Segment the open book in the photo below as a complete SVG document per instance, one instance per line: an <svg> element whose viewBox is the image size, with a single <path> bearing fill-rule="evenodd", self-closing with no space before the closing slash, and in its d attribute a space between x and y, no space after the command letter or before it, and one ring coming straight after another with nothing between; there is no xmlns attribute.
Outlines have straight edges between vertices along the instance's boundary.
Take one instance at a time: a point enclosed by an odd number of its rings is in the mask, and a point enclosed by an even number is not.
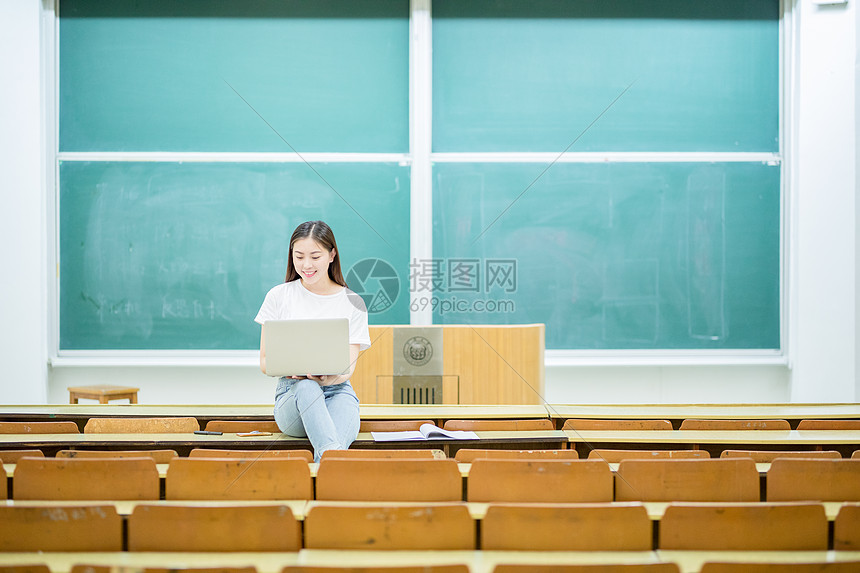
<svg viewBox="0 0 860 573"><path fill-rule="evenodd" d="M375 441L395 441L418 440L441 439L460 439L465 440L472 439L476 440L479 439L476 433L471 431L457 431L445 430L432 424L425 423L421 425L418 431L371 432Z"/></svg>

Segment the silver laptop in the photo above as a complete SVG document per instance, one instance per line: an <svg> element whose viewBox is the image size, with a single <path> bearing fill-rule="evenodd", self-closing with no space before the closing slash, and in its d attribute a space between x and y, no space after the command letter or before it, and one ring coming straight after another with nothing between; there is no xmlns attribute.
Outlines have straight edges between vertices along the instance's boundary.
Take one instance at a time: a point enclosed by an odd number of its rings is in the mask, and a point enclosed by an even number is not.
<svg viewBox="0 0 860 573"><path fill-rule="evenodd" d="M271 376L339 375L348 371L350 366L349 339L349 322L347 318L301 319L265 321L265 334L266 373Z"/></svg>

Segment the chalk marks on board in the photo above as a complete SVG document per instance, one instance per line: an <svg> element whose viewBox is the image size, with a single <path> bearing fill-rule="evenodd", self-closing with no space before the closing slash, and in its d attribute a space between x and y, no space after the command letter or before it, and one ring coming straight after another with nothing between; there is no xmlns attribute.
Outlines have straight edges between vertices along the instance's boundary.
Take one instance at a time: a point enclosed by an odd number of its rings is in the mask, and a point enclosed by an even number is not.
<svg viewBox="0 0 860 573"><path fill-rule="evenodd" d="M688 334L693 338L718 341L726 337L728 328L725 314L726 268L725 174L714 168L703 167L691 173L687 180L687 274Z"/></svg>
<svg viewBox="0 0 860 573"><path fill-rule="evenodd" d="M558 164L477 243L472 245L470 231L480 227L534 178L535 164L436 164L434 192L434 257L489 259L502 256L517 260L516 312L505 314L456 313L433 317L438 323L546 323L547 348L596 349L778 348L779 336L779 209L779 167L760 163Z"/></svg>

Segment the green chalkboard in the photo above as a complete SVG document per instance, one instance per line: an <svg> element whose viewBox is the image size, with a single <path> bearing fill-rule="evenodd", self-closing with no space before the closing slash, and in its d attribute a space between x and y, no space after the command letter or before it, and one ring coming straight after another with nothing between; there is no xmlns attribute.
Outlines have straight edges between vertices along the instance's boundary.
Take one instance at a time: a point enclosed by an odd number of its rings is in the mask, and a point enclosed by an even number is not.
<svg viewBox="0 0 860 573"><path fill-rule="evenodd" d="M335 152L408 152L408 0L295 0L274 2L269 0L61 0L60 5L59 61L60 65L60 151L231 151L286 152L290 150L236 93L233 88L297 150Z"/></svg>
<svg viewBox="0 0 860 573"><path fill-rule="evenodd" d="M348 285L367 299L371 323L396 324L409 322L408 285L404 279L393 291L382 278L389 267L407 268L409 256L409 168L393 164L314 164L324 181L305 164L252 164L61 162L60 169L60 349L251 349L259 346L259 326L252 322L267 290L284 280L290 234L300 222L311 219L325 219L336 232ZM380 304L380 294L389 304Z"/></svg>
<svg viewBox="0 0 860 573"><path fill-rule="evenodd" d="M780 343L780 167L750 163L698 164L621 164L556 164L530 189L517 199L546 166L534 164L439 164L435 165L433 249L436 266L422 269L419 283L436 285L418 294L417 300L434 308L434 322L442 324L547 323L547 349L779 349Z"/></svg>
<svg viewBox="0 0 860 573"><path fill-rule="evenodd" d="M144 349L256 349L260 330L252 321L267 290L284 279L289 233L304 219L326 219L336 231L350 287L366 297L372 324L409 323L410 311L430 305L435 323L546 323L549 349L778 349L780 345L780 281L781 167L778 162L702 162L598 163L543 163L434 163L432 260L410 260L410 219L427 215L410 211L410 166L392 163L314 163L170 162L171 152L312 152L409 153L409 0L60 0L59 29L59 350ZM666 0L636 3L601 0L433 0L432 5L432 147L435 152L559 152L567 148L574 152L779 152L780 0ZM110 152L165 152L158 162L102 161Z"/></svg>
<svg viewBox="0 0 860 573"><path fill-rule="evenodd" d="M433 149L437 152L472 151L562 151L629 86L629 90L570 148L574 151L777 151L779 146L779 0L663 0L656 2L589 0L565 1L547 0L433 0Z"/></svg>

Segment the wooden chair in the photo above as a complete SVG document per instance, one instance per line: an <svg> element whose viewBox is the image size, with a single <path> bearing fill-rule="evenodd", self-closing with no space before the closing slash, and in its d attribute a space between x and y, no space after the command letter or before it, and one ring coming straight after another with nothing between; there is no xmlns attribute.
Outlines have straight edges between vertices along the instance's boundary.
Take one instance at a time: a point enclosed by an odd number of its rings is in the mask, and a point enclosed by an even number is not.
<svg viewBox="0 0 860 573"><path fill-rule="evenodd" d="M18 460L23 457L45 457L43 451L36 449L21 449L19 450L0 450L0 463L7 464L12 464L17 463Z"/></svg>
<svg viewBox="0 0 860 573"><path fill-rule="evenodd" d="M573 460L578 459L578 454L576 450L572 449L518 450L496 449L473 449L465 448L457 450L455 457L456 461L463 463L470 463L477 459L552 459Z"/></svg>
<svg viewBox="0 0 860 573"><path fill-rule="evenodd" d="M189 458L227 458L232 459L239 458L243 459L278 458L284 458L302 459L309 463L313 462L313 454L311 451L302 449L291 450L281 449L257 450L236 450L220 449L194 448L189 453Z"/></svg>
<svg viewBox="0 0 860 573"><path fill-rule="evenodd" d="M350 550L359 549L382 550L476 550L476 525L465 504L437 504L424 506L410 504L405 506L370 505L347 506L313 505L304 519L305 535L305 548L310 549L327 549Z"/></svg>
<svg viewBox="0 0 860 573"><path fill-rule="evenodd" d="M343 459L331 458L320 463L316 479L316 500L366 501L404 501L423 502L462 501L462 478L456 462L452 459Z"/></svg>
<svg viewBox="0 0 860 573"><path fill-rule="evenodd" d="M613 501L613 482L612 473L607 463L593 460L532 460L476 459L471 466L467 482L467 500L471 502L528 502L532 503L599 502Z"/></svg>
<svg viewBox="0 0 860 573"><path fill-rule="evenodd" d="M360 432L370 432L377 431L384 432L407 431L415 431L419 430L420 426L424 424L433 424L432 420L362 420L360 423Z"/></svg>
<svg viewBox="0 0 860 573"><path fill-rule="evenodd" d="M727 459L695 459L621 460L616 472L615 485L615 501L680 501L751 502L760 500L760 485L759 474L753 461L747 458Z"/></svg>
<svg viewBox="0 0 860 573"><path fill-rule="evenodd" d="M166 417L164 418L90 418L83 429L85 434L115 433L119 434L124 433L192 433L200 429L196 418L190 417Z"/></svg>
<svg viewBox="0 0 860 573"><path fill-rule="evenodd" d="M623 431L628 430L632 431L653 430L672 430L672 424L667 420L650 420L622 419L567 419L562 428L564 430L577 430L590 431L594 430L611 431Z"/></svg>
<svg viewBox="0 0 860 573"><path fill-rule="evenodd" d="M837 451L820 451L816 450L802 451L755 450L722 450L720 458L730 458L745 457L752 458L755 463L769 463L778 458L811 458L842 459L841 454Z"/></svg>
<svg viewBox="0 0 860 573"><path fill-rule="evenodd" d="M219 431L225 433L234 433L258 431L265 432L270 432L274 434L281 434L281 431L274 420L268 421L263 420L257 421L247 420L211 420L206 423L205 430L210 431Z"/></svg>
<svg viewBox="0 0 860 573"><path fill-rule="evenodd" d="M793 560L789 562L707 562L703 564L700 573L822 573L856 573L860 568L860 561L810 562L799 562ZM810 556L810 560L815 559Z"/></svg>
<svg viewBox="0 0 860 573"><path fill-rule="evenodd" d="M519 420L516 419L512 420L448 420L444 422L443 429L457 431L461 430L470 431L533 431L554 430L555 428L553 421L549 419L537 419Z"/></svg>
<svg viewBox="0 0 860 573"><path fill-rule="evenodd" d="M851 459L860 459L860 450L855 450L852 454Z"/></svg>
<svg viewBox="0 0 860 573"><path fill-rule="evenodd" d="M112 504L74 507L38 507L0 506L0 552L49 552L53 551L74 552L80 551L99 552L104 551L113 552L122 550L122 519Z"/></svg>
<svg viewBox="0 0 860 573"><path fill-rule="evenodd" d="M543 565L525 564L500 564L493 569L493 573L615 573L680 573L678 565L673 562L663 562L659 563L639 563L617 564L613 563L599 564Z"/></svg>
<svg viewBox="0 0 860 573"><path fill-rule="evenodd" d="M80 433L77 424L71 421L49 421L47 422L0 422L0 434L61 434Z"/></svg>
<svg viewBox="0 0 860 573"><path fill-rule="evenodd" d="M25 458L18 459L13 478L13 497L17 500L157 500L159 496L159 477L155 461L151 458L130 458L126 459L104 458Z"/></svg>
<svg viewBox="0 0 860 573"><path fill-rule="evenodd" d="M604 449L594 449L589 452L588 459L597 459L605 461L609 463L618 463L626 459L705 459L710 458L710 453L706 450L626 450Z"/></svg>
<svg viewBox="0 0 860 573"><path fill-rule="evenodd" d="M800 421L796 429L799 430L860 430L860 420L824 420L806 419Z"/></svg>
<svg viewBox="0 0 860 573"><path fill-rule="evenodd" d="M128 519L128 551L192 552L252 552L297 551L301 548L301 527L289 507L276 505L256 506L219 506L213 507L136 505Z"/></svg>
<svg viewBox="0 0 860 573"><path fill-rule="evenodd" d="M724 419L713 420L695 419L684 419L680 426L679 430L715 430L730 431L753 430L778 430L787 431L791 429L788 420L746 420Z"/></svg>
<svg viewBox="0 0 860 573"><path fill-rule="evenodd" d="M644 506L638 505L579 504L575 505L523 505L491 504L481 522L481 550L542 551L651 551L653 536L652 523Z"/></svg>
<svg viewBox="0 0 860 573"><path fill-rule="evenodd" d="M266 500L313 499L312 482L308 463L300 458L225 459L215 458L174 458L169 464L165 484L165 498L169 500Z"/></svg>
<svg viewBox="0 0 860 573"><path fill-rule="evenodd" d="M358 458L365 459L401 459L405 458L420 459L445 459L445 454L441 450L423 449L349 449L347 450L326 450L321 457L321 461L329 459L354 459Z"/></svg>
<svg viewBox="0 0 860 573"><path fill-rule="evenodd" d="M840 509L834 522L834 536L833 549L837 550L854 551L860 551L860 505L856 504L844 504Z"/></svg>
<svg viewBox="0 0 860 573"><path fill-rule="evenodd" d="M684 505L668 504L659 525L659 548L665 550L731 551L756 550L790 551L811 550L828 550L828 520L823 506L819 504L779 504L755 503L754 504L708 505Z"/></svg>
<svg viewBox="0 0 860 573"><path fill-rule="evenodd" d="M860 459L800 459L785 458L774 460L767 474L766 481L767 501L860 501Z"/></svg>
<svg viewBox="0 0 860 573"><path fill-rule="evenodd" d="M145 457L152 458L158 464L165 464L178 455L176 451L171 449L163 449L161 450L59 450L55 456L58 458L122 458Z"/></svg>

